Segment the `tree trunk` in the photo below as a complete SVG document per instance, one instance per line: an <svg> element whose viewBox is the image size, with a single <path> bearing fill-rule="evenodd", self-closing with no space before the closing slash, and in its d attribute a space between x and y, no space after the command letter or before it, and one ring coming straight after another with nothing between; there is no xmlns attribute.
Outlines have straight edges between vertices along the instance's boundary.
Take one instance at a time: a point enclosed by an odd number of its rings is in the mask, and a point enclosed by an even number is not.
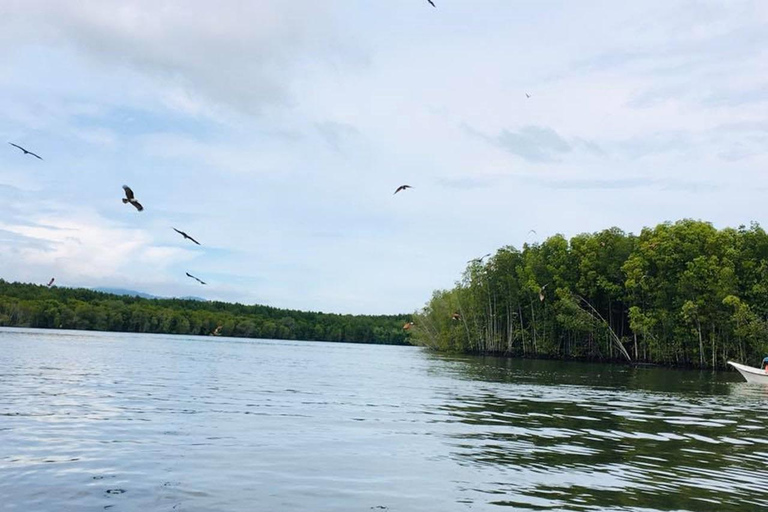
<svg viewBox="0 0 768 512"><path fill-rule="evenodd" d="M700 363L700 367L704 368L705 364L704 362L703 343L701 328L701 326L699 321L697 318L697 328L699 341Z"/></svg>

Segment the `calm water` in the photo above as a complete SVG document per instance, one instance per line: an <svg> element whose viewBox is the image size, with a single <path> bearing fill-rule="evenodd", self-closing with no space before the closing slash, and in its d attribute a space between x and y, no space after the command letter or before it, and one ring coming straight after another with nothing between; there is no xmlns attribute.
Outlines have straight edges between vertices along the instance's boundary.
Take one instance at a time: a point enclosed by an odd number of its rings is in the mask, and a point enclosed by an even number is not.
<svg viewBox="0 0 768 512"><path fill-rule="evenodd" d="M416 348L53 331L0 330L0 510L39 511L300 511L629 510L765 510L768 505L768 389L741 383L739 375L476 358L440 358Z"/></svg>

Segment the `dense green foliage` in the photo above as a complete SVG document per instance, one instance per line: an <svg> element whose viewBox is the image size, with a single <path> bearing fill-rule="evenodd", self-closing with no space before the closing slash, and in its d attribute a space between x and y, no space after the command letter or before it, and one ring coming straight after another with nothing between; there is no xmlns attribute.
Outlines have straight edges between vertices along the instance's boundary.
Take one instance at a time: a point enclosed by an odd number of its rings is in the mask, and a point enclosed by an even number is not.
<svg viewBox="0 0 768 512"><path fill-rule="evenodd" d="M149 299L108 294L85 289L62 288L6 282L0 278L0 326L13 326L131 332L208 335L221 326L219 334L223 336L280 339L315 340L391 344L407 344L407 334L402 327L408 316L356 316L294 311L256 305L250 306L217 302L176 299Z"/></svg>
<svg viewBox="0 0 768 512"><path fill-rule="evenodd" d="M490 354L508 354L537 357L633 360L641 362L722 367L729 358L757 365L768 350L768 235L756 223L747 228L717 230L707 222L685 220L644 229L638 237L615 228L592 234L581 234L568 240L558 234L540 244L524 245L522 252L512 247L504 247L484 263L471 263L453 290L437 291L415 320L414 341L437 350Z"/></svg>

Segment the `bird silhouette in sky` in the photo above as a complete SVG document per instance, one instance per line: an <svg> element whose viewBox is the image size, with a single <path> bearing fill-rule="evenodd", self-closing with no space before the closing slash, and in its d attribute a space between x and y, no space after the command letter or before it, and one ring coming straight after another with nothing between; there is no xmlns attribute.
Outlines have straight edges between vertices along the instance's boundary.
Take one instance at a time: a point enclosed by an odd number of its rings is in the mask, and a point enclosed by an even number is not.
<svg viewBox="0 0 768 512"><path fill-rule="evenodd" d="M414 188L412 186L408 185L400 185L395 191L393 195L398 193L399 192L404 191L410 188Z"/></svg>
<svg viewBox="0 0 768 512"><path fill-rule="evenodd" d="M53 284L55 280L55 278L51 278L49 282L48 282L46 286L49 287L51 287Z"/></svg>
<svg viewBox="0 0 768 512"><path fill-rule="evenodd" d="M529 230L528 235L533 234L537 235L537 233L534 229L530 229L532 230Z"/></svg>
<svg viewBox="0 0 768 512"><path fill-rule="evenodd" d="M192 237L188 235L188 234L173 227L172 229L183 236L186 239L188 239L198 245L202 245L199 242Z"/></svg>
<svg viewBox="0 0 768 512"><path fill-rule="evenodd" d="M436 8L436 6L434 2L432 1L434 0L427 0L429 3L430 4L434 7Z"/></svg>
<svg viewBox="0 0 768 512"><path fill-rule="evenodd" d="M43 158L38 155L37 154L26 149L16 144L9 142L10 145L15 147L19 149L23 152L24 155L30 155L35 157L39 159L39 160L43 160Z"/></svg>
<svg viewBox="0 0 768 512"><path fill-rule="evenodd" d="M472 263L472 264L476 263L481 264L486 257L490 256L490 253L489 253L487 254L486 254L481 257L473 259L468 261L468 263Z"/></svg>
<svg viewBox="0 0 768 512"><path fill-rule="evenodd" d="M186 271L186 276L187 276L199 282L200 284L204 285L208 284L207 283L196 277L187 272Z"/></svg>
<svg viewBox="0 0 768 512"><path fill-rule="evenodd" d="M525 94L527 99L530 99L531 98L531 94L530 94L526 92Z"/></svg>
<svg viewBox="0 0 768 512"><path fill-rule="evenodd" d="M126 197L121 200L125 204L129 203L133 205L138 211L142 211L144 209L142 205L135 199L134 193L131 188L126 185L122 185L125 192Z"/></svg>

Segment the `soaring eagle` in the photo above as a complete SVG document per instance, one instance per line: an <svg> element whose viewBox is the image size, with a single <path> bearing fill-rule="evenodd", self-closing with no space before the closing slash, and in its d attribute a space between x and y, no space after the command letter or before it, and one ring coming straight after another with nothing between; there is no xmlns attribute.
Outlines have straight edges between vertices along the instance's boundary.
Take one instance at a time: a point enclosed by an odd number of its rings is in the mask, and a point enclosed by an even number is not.
<svg viewBox="0 0 768 512"><path fill-rule="evenodd" d="M194 276L187 272L186 271L186 276L187 276L199 282L200 284L205 285L207 283L198 278Z"/></svg>
<svg viewBox="0 0 768 512"><path fill-rule="evenodd" d="M488 254L486 254L481 257L470 260L467 262L469 263L476 264L474 263L482 264L483 260L487 257L491 255L490 254L489 252Z"/></svg>
<svg viewBox="0 0 768 512"><path fill-rule="evenodd" d="M40 156L16 144L12 143L9 142L9 144L19 149L23 152L24 155L30 155L35 157L41 160L44 160Z"/></svg>
<svg viewBox="0 0 768 512"><path fill-rule="evenodd" d="M202 245L199 242L184 232L179 230L174 227L172 229L183 236L186 239L188 239L198 245Z"/></svg>
<svg viewBox="0 0 768 512"><path fill-rule="evenodd" d="M129 203L133 205L138 211L143 211L143 206L134 198L134 193L131 188L126 185L122 185L125 192L125 198L122 198L122 201L124 204Z"/></svg>

